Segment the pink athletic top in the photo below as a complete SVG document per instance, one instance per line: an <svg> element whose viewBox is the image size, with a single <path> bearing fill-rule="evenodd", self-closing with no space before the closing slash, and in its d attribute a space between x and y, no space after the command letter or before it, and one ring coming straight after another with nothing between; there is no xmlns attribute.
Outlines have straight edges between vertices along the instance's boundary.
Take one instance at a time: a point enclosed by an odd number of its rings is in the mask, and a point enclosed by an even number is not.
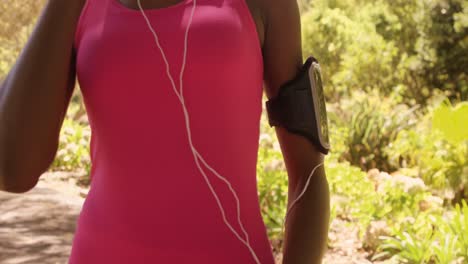
<svg viewBox="0 0 468 264"><path fill-rule="evenodd" d="M141 263L172 264L255 264L247 247L239 241L223 222L219 208L202 175L197 168L188 142L183 110L171 86L161 54L140 11L127 8L117 0L88 0L80 17L74 44L77 51L77 75L92 129L91 148L91 187L79 217L69 262L73 264ZM240 200L242 221L249 235L251 244L262 264L274 264L273 256L260 211L256 182L256 171L263 78L263 59L254 21L244 0L198 0L189 35L183 92L190 117L193 142L198 151L211 166L230 181ZM170 64L172 75L179 90L179 74L182 63L184 36L194 0L183 0L179 3L165 8L146 10ZM235 201L227 186L202 165L225 208L227 218L238 233L242 234L237 218Z"/></svg>

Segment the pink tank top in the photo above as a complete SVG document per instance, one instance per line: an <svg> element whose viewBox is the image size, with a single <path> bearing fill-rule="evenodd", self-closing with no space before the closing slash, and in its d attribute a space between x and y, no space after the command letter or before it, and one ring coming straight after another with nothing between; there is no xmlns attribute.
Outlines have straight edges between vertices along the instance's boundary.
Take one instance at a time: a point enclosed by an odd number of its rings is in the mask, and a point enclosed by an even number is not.
<svg viewBox="0 0 468 264"><path fill-rule="evenodd" d="M197 168L188 142L183 110L173 90L160 52L148 27L139 10L128 9L117 0L88 0L81 15L75 37L74 45L77 51L77 75L92 129L91 148L91 187L78 220L69 263L73 264L136 263L179 264L241 264L256 263L247 247L239 241L224 223L219 208L202 175ZM230 181L239 196L242 222L249 235L251 244L262 264L274 264L273 256L260 211L256 182L256 171L263 78L263 59L254 21L244 0L198 0L189 35L183 91L190 118L193 143L206 162ZM179 3L165 8L146 10L170 64L172 75L179 89L179 74L182 63L184 36L194 0L183 0ZM243 234L237 219L235 199L226 185L202 165L225 209L228 220L238 233Z"/></svg>

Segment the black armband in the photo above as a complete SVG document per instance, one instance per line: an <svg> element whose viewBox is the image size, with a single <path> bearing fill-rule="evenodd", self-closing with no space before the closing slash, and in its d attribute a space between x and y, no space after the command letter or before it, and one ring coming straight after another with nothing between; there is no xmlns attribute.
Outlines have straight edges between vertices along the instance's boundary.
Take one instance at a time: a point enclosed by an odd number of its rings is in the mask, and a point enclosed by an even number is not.
<svg viewBox="0 0 468 264"><path fill-rule="evenodd" d="M286 82L280 88L277 96L266 101L266 107L270 126L280 126L285 128L290 132L304 136L317 146L322 153L328 154L330 147L329 142L328 123L325 99L323 91L321 71L319 63L314 57L310 56L306 61L295 78Z"/></svg>

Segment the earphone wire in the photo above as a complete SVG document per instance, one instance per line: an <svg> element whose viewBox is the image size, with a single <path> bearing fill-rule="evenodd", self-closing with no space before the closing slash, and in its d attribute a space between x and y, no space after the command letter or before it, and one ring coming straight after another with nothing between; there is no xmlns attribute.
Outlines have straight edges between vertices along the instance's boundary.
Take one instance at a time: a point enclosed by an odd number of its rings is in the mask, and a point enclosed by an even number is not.
<svg viewBox="0 0 468 264"><path fill-rule="evenodd" d="M193 145L191 137L189 117L182 92L183 92L183 82L181 81L181 94L178 93L174 81L170 72L169 64L165 55L164 51L159 42L159 39L157 34L153 28L141 5L140 0L138 0L138 5L143 16L150 30L153 34L157 45L160 51L166 66L166 72L171 82L173 89L182 105L185 117L189 143L197 166L202 174L218 205L225 223L238 239L246 245L257 263L260 264L260 262L249 242L249 237L240 219L240 203L236 193L229 181L220 175L210 166L205 161ZM241 228L246 237L245 241L230 224L226 217L224 209L215 190L212 186L208 178L200 166L197 158L202 159L203 164L209 168L215 175L226 183L231 191L236 201L238 221ZM188 26L186 31L184 45L184 52L183 63L179 79L182 80L183 72L185 68L188 38L188 34L196 5L196 0L193 0L194 2Z"/></svg>
<svg viewBox="0 0 468 264"><path fill-rule="evenodd" d="M141 4L140 0L137 0L139 8L150 30L161 53L161 55L166 65L166 73L172 85L174 91L180 102L184 112L189 144L197 167L203 176L219 208L224 222L231 231L249 250L256 263L261 264L256 253L251 246L250 243L248 234L243 225L240 216L240 201L234 189L229 181L222 176L207 163L193 145L191 134L189 116L185 103L183 95L183 74L185 69L188 43L188 33L191 26L196 5L196 0L192 0L194 2L190 16L188 26L185 33L183 59L182 65L179 77L180 85L180 93L177 91L175 83L170 72L170 67L163 49L160 44L158 36L151 24ZM221 202L209 179L203 170L200 165L199 160L218 178L226 184L235 198L237 207L237 220L246 238L244 240L227 220L225 212ZM291 204L287 210L282 227L283 231L290 212L293 207L303 196L308 187L312 176L317 168L323 165L323 162L314 167L309 176L303 190Z"/></svg>
<svg viewBox="0 0 468 264"><path fill-rule="evenodd" d="M283 221L282 228L282 232L284 235L284 229L286 225L288 217L292 209L304 195L310 183L310 181L316 169L325 164L323 163L325 162L321 162L313 168L313 169L309 175L304 187L302 191L286 210L286 214Z"/></svg>

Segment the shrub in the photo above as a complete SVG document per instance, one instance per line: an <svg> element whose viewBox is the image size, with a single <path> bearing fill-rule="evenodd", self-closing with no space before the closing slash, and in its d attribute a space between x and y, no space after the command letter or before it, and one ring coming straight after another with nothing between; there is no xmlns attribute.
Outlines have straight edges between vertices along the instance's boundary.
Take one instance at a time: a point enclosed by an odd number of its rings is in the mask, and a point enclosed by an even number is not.
<svg viewBox="0 0 468 264"><path fill-rule="evenodd" d="M64 170L68 171L85 170L89 175L90 167L89 144L91 132L88 126L84 126L70 119L66 118L64 122L60 133L59 146L55 159L50 169L53 170Z"/></svg>
<svg viewBox="0 0 468 264"><path fill-rule="evenodd" d="M432 255L431 249L433 242L433 231L434 223L430 220L433 220L426 214L421 214L411 221L406 223L403 228L399 228L393 231L395 232L394 236L386 236L382 237L382 243L379 249L380 253L375 255L373 259L392 256L392 259L395 260L399 263L428 263Z"/></svg>
<svg viewBox="0 0 468 264"><path fill-rule="evenodd" d="M419 214L410 221L402 222L402 225L393 229L394 235L382 237L382 243L379 249L381 252L373 257L373 259L383 258L393 256L392 259L396 260L400 263L465 263L468 259L468 236L465 234L468 227L468 206L464 200L461 205L457 204L454 211L448 211L443 215L426 212Z"/></svg>
<svg viewBox="0 0 468 264"><path fill-rule="evenodd" d="M266 226L268 234L271 240L277 242L281 240L283 235L282 230L282 226L286 211L287 204L288 184L287 174L285 170L282 154L280 150L278 142L275 135L275 129L268 126L266 113L264 111L261 117L261 133L259 147L257 166L257 182L261 213Z"/></svg>
<svg viewBox="0 0 468 264"><path fill-rule="evenodd" d="M365 0L341 1L320 0L318 1L309 1L311 8L303 8L302 33L304 55L314 54L322 64L325 82L329 87L326 93L327 98L334 101L356 89L361 89L365 91L378 90L385 96L398 89L406 103L410 105L418 104L423 105L438 91L443 91L452 101L468 99L468 86L466 70L468 66L468 40L466 36L468 32L468 4L462 0L425 0L421 1L389 0L369 1Z"/></svg>
<svg viewBox="0 0 468 264"><path fill-rule="evenodd" d="M392 142L387 150L387 154L394 166L406 168L413 168L416 176L420 177L429 185L439 191L439 195L443 196L448 199L455 199L459 200L468 197L468 164L467 160L468 156L468 137L463 140L463 136L466 132L466 122L459 123L453 118L451 110L448 110L446 105L442 105L427 113L413 130L406 129L401 131L394 142ZM468 107L457 107L461 112L454 115L465 119L468 117ZM467 113L460 113L466 110Z"/></svg>
<svg viewBox="0 0 468 264"><path fill-rule="evenodd" d="M326 164L326 172L331 194L333 195L332 200L332 204L336 211L335 210L336 217L359 222L361 234L366 229L368 225L374 218L373 216L376 209L375 206L375 202L377 199L377 194L373 183L367 178L367 174L363 172L358 168L353 166L346 162L340 163L331 162Z"/></svg>
<svg viewBox="0 0 468 264"><path fill-rule="evenodd" d="M315 55L323 67L324 82L327 86L325 93L329 100L337 100L344 95L349 95L352 90L358 89L366 91L379 90L384 94L388 94L398 83L394 73L398 64L397 51L392 42L386 40L376 32L376 28L369 16L354 17L352 12L347 10L318 5L317 9L313 8L304 14L302 19L303 31L302 35L304 55ZM368 14L371 6L367 5L360 7L359 14Z"/></svg>
<svg viewBox="0 0 468 264"><path fill-rule="evenodd" d="M383 97L376 91L370 93L366 93L355 91L351 99L341 101L341 114L347 129L348 134L344 138L344 144L346 145L347 151L343 153L341 158L347 160L352 164L360 167L364 170L368 170L372 168L378 168L385 171L392 171L397 168L388 162L388 154L385 149L396 139L398 132L411 127L417 122L415 111L417 107L410 108L406 105L397 103L393 97Z"/></svg>
<svg viewBox="0 0 468 264"><path fill-rule="evenodd" d="M455 211L453 217L448 221L450 229L452 235L457 237L455 246L459 249L460 253L459 255L464 258L464 260L468 261L468 232L467 234L468 226L468 206L466 201L462 199L461 206L459 203L455 207Z"/></svg>

